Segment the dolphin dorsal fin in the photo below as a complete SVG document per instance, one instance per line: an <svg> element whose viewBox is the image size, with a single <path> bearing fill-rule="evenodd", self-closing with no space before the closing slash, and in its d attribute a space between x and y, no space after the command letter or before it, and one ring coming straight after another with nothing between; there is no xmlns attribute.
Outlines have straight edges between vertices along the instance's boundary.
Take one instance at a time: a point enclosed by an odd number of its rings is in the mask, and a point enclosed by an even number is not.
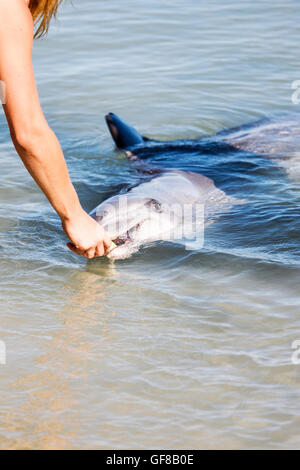
<svg viewBox="0 0 300 470"><path fill-rule="evenodd" d="M112 137L117 147L122 150L128 150L132 148L137 145L149 140L148 138L142 136L136 129L129 125L124 122L123 120L113 113L110 113L104 117Z"/></svg>

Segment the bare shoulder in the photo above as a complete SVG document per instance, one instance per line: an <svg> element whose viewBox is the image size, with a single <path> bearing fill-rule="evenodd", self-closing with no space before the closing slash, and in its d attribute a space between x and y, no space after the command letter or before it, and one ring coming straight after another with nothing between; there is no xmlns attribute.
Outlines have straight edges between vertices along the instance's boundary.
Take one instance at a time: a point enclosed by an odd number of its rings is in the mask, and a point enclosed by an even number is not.
<svg viewBox="0 0 300 470"><path fill-rule="evenodd" d="M0 0L0 31L6 31L10 29L27 32L31 32L33 28L33 22L32 17L25 0Z"/></svg>

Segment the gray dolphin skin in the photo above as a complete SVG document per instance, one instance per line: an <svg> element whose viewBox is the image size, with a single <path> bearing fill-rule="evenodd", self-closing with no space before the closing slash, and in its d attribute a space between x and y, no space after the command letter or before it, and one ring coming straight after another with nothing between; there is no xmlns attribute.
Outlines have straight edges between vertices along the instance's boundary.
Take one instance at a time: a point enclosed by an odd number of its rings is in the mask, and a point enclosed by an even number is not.
<svg viewBox="0 0 300 470"><path fill-rule="evenodd" d="M261 119L252 123L242 125L238 127L226 130L216 135L233 148L277 160L288 157L289 159L298 158L300 154L300 113L289 113Z"/></svg>
<svg viewBox="0 0 300 470"><path fill-rule="evenodd" d="M142 246L152 242L165 240L170 241L177 241L185 239L203 241L203 230L204 222L232 205L234 198L228 196L221 190L216 187L212 179L195 172L154 168L146 162L140 162L134 153L134 148L143 144L148 140L114 114L110 113L106 117L107 124L116 146L126 152L127 156L148 179L143 178L143 182L125 193L113 196L103 202L91 212L91 216L105 228L114 242L117 246L109 253L107 257L118 259L128 257Z"/></svg>

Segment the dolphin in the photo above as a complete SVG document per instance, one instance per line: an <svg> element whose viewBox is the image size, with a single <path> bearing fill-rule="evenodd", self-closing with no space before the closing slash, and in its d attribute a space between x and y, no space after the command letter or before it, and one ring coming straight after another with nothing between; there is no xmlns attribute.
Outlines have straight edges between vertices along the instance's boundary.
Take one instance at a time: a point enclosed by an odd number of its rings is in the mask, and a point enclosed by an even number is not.
<svg viewBox="0 0 300 470"><path fill-rule="evenodd" d="M156 167L141 159L136 155L136 150L143 147L149 140L113 113L109 113L105 118L112 137L117 147L125 152L128 158L143 177L142 182L125 193L114 195L103 202L92 211L90 215L103 226L115 244L113 249L107 254L109 258L118 259L127 258L137 251L142 246L159 241L179 242L187 244L193 240L203 245L203 233L205 224L214 220L218 215L233 205L237 200L219 189L211 178L195 172Z"/></svg>

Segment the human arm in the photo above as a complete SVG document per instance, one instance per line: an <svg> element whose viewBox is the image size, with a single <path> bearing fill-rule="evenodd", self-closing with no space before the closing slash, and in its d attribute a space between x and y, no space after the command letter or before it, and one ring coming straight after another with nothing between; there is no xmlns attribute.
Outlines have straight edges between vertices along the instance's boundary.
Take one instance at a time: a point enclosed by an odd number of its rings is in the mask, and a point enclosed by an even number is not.
<svg viewBox="0 0 300 470"><path fill-rule="evenodd" d="M5 83L6 93L6 102L3 106L14 145L26 168L42 190L61 219L62 225L71 242L68 246L73 251L89 258L96 256L102 256L112 242L102 227L83 210L80 203L76 192L71 182L63 154L57 138L47 123L42 111L35 82L32 60L33 32L33 21L29 10L23 0L0 0L0 79Z"/></svg>

